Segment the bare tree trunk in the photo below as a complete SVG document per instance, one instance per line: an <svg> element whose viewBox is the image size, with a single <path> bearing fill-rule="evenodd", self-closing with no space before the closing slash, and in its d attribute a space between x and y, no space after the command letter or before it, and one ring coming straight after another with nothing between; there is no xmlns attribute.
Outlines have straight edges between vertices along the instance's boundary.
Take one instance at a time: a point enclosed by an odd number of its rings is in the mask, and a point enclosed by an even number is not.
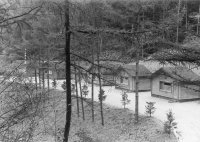
<svg viewBox="0 0 200 142"><path fill-rule="evenodd" d="M155 22L155 4L153 4L153 22Z"/></svg>
<svg viewBox="0 0 200 142"><path fill-rule="evenodd" d="M177 34L176 41L178 44L179 40L179 20L180 10L181 0L179 0L178 7L178 12L177 16L178 14L177 18L178 16L177 21Z"/></svg>
<svg viewBox="0 0 200 142"><path fill-rule="evenodd" d="M77 107L77 114L79 118L79 101L78 90L77 77L77 72L76 67L74 67L75 73L75 87L76 93ZM75 63L74 62L74 64L75 64Z"/></svg>
<svg viewBox="0 0 200 142"><path fill-rule="evenodd" d="M37 67L35 66L34 71L35 81L36 93L38 89L37 76ZM37 61L36 63L36 57L34 57L35 63L36 65Z"/></svg>
<svg viewBox="0 0 200 142"><path fill-rule="evenodd" d="M137 36L137 43L138 45L136 47L136 64L135 79L135 120L137 124L139 120L139 97L138 93L139 94L138 92L139 88L138 90L139 86L139 75L138 77L139 69L139 54L140 56L139 50L140 46L139 45L139 40ZM138 14L138 20L137 18L138 22L138 26L140 22L140 17ZM132 48L134 48L133 45L133 40L132 43ZM137 29L140 30L140 29L139 25ZM133 30L133 24L132 26L132 32Z"/></svg>
<svg viewBox="0 0 200 142"><path fill-rule="evenodd" d="M144 24L145 26L145 20L144 9L143 11L143 17L142 26L143 24L142 29L146 28L145 27ZM143 60L144 56L143 47L142 47L141 51L142 49L141 56Z"/></svg>
<svg viewBox="0 0 200 142"><path fill-rule="evenodd" d="M35 80L36 92L38 90L37 77L37 70L36 67L34 73L35 71Z"/></svg>
<svg viewBox="0 0 200 142"><path fill-rule="evenodd" d="M197 36L199 33L199 29L200 17L200 4L199 7L199 12L197 17L198 17L197 21L198 19L197 28Z"/></svg>
<svg viewBox="0 0 200 142"><path fill-rule="evenodd" d="M94 73L92 69L92 77L91 86L92 84L91 91L92 105L92 120L94 123ZM94 51L94 47L92 47L92 63L94 64ZM93 68L94 68L94 65L93 65L92 64Z"/></svg>
<svg viewBox="0 0 200 142"><path fill-rule="evenodd" d="M186 1L186 7L185 5L186 11L186 22L185 20L186 24L185 22L186 26L186 31L188 28L188 4L187 0Z"/></svg>
<svg viewBox="0 0 200 142"><path fill-rule="evenodd" d="M165 1L163 1L163 8L162 19L164 22L165 16ZM162 35L163 33L162 38L165 39L165 29L163 28L162 33Z"/></svg>
<svg viewBox="0 0 200 142"><path fill-rule="evenodd" d="M84 121L85 119L84 109L83 98L82 94L81 81L81 73L79 68L79 85L80 91L81 101L82 113L82 117Z"/></svg>
<svg viewBox="0 0 200 142"><path fill-rule="evenodd" d="M99 55L100 57L100 52L102 45L102 40L100 36L100 45L98 47L98 51L97 55L98 61L98 71L99 85L100 93L99 91L100 95L99 97L100 99L100 105L101 119L102 125L104 125L104 121L103 110L103 99L102 101L103 97L101 91L102 91L101 78L100 65L99 61L100 63Z"/></svg>
<svg viewBox="0 0 200 142"><path fill-rule="evenodd" d="M54 123L54 127L55 131L54 132L55 142L57 142L57 110L55 110L54 120L55 118Z"/></svg>
<svg viewBox="0 0 200 142"><path fill-rule="evenodd" d="M49 69L50 65L49 64L50 64L49 57L49 49L48 47L48 51L47 55L48 53L47 57L48 55L47 59L48 57L48 63L47 76L47 81L48 91L48 95L49 97L50 84L49 78L50 80L49 75Z"/></svg>
<svg viewBox="0 0 200 142"><path fill-rule="evenodd" d="M39 54L39 72L38 70L39 76L38 74L39 80L39 87L41 90L41 46L40 48L39 51L40 49Z"/></svg>
<svg viewBox="0 0 200 142"><path fill-rule="evenodd" d="M45 72L46 68L42 70L42 80L43 92L45 89ZM44 62L43 60L43 64L44 66Z"/></svg>
<svg viewBox="0 0 200 142"><path fill-rule="evenodd" d="M66 77L66 122L65 126L64 137L63 142L68 142L69 133L70 129L71 117L71 110L72 112L71 105L71 76L70 59L70 36L69 27L70 23L69 18L69 4L68 0L65 1L66 6L65 13L65 22L66 30L65 28L66 39L65 56L66 56L65 59L65 63L66 63L65 67Z"/></svg>
<svg viewBox="0 0 200 142"><path fill-rule="evenodd" d="M136 65L135 80L135 119L137 123L139 119L138 120L139 116L139 94L138 96L139 92L138 94L139 88L139 75L138 77L139 69L139 53L137 48L136 51Z"/></svg>

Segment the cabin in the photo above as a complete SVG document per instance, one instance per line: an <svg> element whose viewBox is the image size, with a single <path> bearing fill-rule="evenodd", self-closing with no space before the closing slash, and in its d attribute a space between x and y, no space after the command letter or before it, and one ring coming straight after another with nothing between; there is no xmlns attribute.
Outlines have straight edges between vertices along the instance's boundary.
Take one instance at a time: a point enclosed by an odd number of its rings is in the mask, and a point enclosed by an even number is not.
<svg viewBox="0 0 200 142"><path fill-rule="evenodd" d="M86 61L77 61L76 64L78 66L80 66L81 76L83 80L87 83L89 82L90 78L89 77L90 75L88 71L91 66L91 63L90 63Z"/></svg>
<svg viewBox="0 0 200 142"><path fill-rule="evenodd" d="M41 75L44 71L44 74L45 78L48 78L48 71L49 69L49 75L50 79L54 79L58 80L65 79L66 74L65 73L65 64L64 62L60 63L51 63L49 64L49 68L48 68L48 64L46 61L45 64L44 62L40 68Z"/></svg>
<svg viewBox="0 0 200 142"><path fill-rule="evenodd" d="M116 85L117 83L116 88L124 89L133 92L135 91L135 87L136 73L136 65L131 65L130 63L129 65L125 65L119 68L117 72L116 83ZM138 74L139 80L139 90L137 91L150 91L151 87L151 72L144 66L143 65L139 65L139 70Z"/></svg>
<svg viewBox="0 0 200 142"><path fill-rule="evenodd" d="M199 76L192 71L185 67L182 67L179 66L175 67L165 67L161 68L154 73L152 75L151 95L157 97L175 100L178 101L184 101L195 100L200 99L200 88L198 84L200 84L200 76Z"/></svg>
<svg viewBox="0 0 200 142"><path fill-rule="evenodd" d="M116 73L118 72L116 72L120 66L120 64L107 62L102 62L104 63L100 63L100 70L101 78L102 76L101 82L103 86L114 86L116 82ZM94 73L95 74L94 81L95 84L99 84L98 71L98 66L92 66L87 70L91 73Z"/></svg>
<svg viewBox="0 0 200 142"><path fill-rule="evenodd" d="M41 63L40 67L35 69L33 67L29 66L26 68L26 72L28 76L33 77L35 76L35 70L38 77L40 71L41 78L42 77L44 73L44 78L47 79L49 74L49 78L52 79L65 79L65 63L63 62L64 63L54 62L50 62L48 65L48 62L43 62L45 63Z"/></svg>

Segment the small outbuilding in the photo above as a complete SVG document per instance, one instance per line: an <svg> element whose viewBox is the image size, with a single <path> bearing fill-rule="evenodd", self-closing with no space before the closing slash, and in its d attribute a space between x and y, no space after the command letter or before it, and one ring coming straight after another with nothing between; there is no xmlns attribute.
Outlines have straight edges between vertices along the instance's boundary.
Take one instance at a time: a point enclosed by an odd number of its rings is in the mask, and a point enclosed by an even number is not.
<svg viewBox="0 0 200 142"><path fill-rule="evenodd" d="M122 66L118 69L116 77L116 88L119 88L124 89L130 91L135 91L135 87L136 73L136 65L126 65ZM139 91L150 91L151 87L151 75L152 73L143 65L139 65L139 74L138 72L139 80Z"/></svg>
<svg viewBox="0 0 200 142"><path fill-rule="evenodd" d="M152 75L151 95L153 96L160 97L168 99L171 99L179 101L184 101L200 99L200 86L199 88L200 82L200 76L199 76L192 71L185 67L182 67L178 66L176 67L165 67L161 68L154 73Z"/></svg>
<svg viewBox="0 0 200 142"><path fill-rule="evenodd" d="M100 69L101 79L102 77L101 81L102 85L107 86L111 86L115 85L116 81L116 75L117 71L120 66L120 64L113 63L107 62L103 62L105 63L100 63ZM94 82L95 84L99 84L98 73L98 67L96 64L95 66L91 66L88 70L90 73L94 73L95 75Z"/></svg>

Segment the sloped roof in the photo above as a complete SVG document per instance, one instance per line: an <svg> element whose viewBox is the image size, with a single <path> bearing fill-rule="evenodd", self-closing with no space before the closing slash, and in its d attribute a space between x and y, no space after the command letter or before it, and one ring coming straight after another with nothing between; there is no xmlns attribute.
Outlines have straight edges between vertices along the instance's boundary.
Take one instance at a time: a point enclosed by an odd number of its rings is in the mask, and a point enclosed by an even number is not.
<svg viewBox="0 0 200 142"><path fill-rule="evenodd" d="M127 65L127 64L123 66L123 69L129 74L133 76L136 76L136 65ZM139 69L138 76L141 76L139 77L144 76L151 76L152 73L143 65L139 65Z"/></svg>
<svg viewBox="0 0 200 142"><path fill-rule="evenodd" d="M103 63L100 65L108 70L105 70L101 73L104 74L108 74L106 75L111 74L115 74L121 65L119 64L105 63Z"/></svg>
<svg viewBox="0 0 200 142"><path fill-rule="evenodd" d="M103 63L100 64L100 65L106 68L116 70L122 65L120 64L113 63L105 62Z"/></svg>
<svg viewBox="0 0 200 142"><path fill-rule="evenodd" d="M126 54L123 54L121 51L113 50L108 50L101 52L100 56L100 60L103 61L116 61L124 63L129 63L134 61L134 57L133 59L130 55ZM96 58L96 55L95 56Z"/></svg>
<svg viewBox="0 0 200 142"><path fill-rule="evenodd" d="M187 69L189 68L178 66L174 67L164 67L159 69L159 70L152 74L152 77L156 76L160 74L163 74L168 76L181 82L190 83L195 82L199 82L200 80L200 76L199 76L191 70Z"/></svg>
<svg viewBox="0 0 200 142"><path fill-rule="evenodd" d="M122 64L120 64L109 62L102 62L104 63L100 63L100 67L101 69L105 69L106 70L101 70L101 73L105 75L110 75L108 74L112 75L116 73L119 68L119 66L120 68ZM92 66L87 70L90 71L95 68L92 67L98 67L96 66Z"/></svg>

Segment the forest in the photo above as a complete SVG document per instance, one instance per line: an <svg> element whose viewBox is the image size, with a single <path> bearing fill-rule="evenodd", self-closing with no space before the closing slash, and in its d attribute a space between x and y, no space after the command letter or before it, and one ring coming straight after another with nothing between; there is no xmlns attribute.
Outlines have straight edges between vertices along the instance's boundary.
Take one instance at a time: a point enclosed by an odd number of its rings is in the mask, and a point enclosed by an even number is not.
<svg viewBox="0 0 200 142"><path fill-rule="evenodd" d="M71 122L86 123L90 119L93 124L106 128L108 118L104 116L110 111L105 109L104 101L106 96L101 83L104 79L101 75L100 68L104 68L100 65L102 61L117 62L124 64L133 62L136 66L136 76L135 107L134 116L131 117L134 124L145 124L147 123L139 118L145 117L139 115L139 95L138 91L139 77L138 77L140 61L156 61L162 64L184 65L191 64L198 68L200 64L200 0L101 0L81 0L77 1L59 0L2 0L0 3L0 50L1 66L0 70L1 78L1 84L0 134L0 140L4 142L25 142L38 141L37 137L52 137L55 142L61 141L66 142L72 140L70 133L78 133L78 137L84 139L81 141L94 141L83 130L75 131ZM98 102L94 100L94 81L96 77L98 80ZM62 85L63 91L59 91L58 86L59 78L56 76L63 71L62 75L65 81ZM87 70L86 66L81 64L83 62L93 67L97 67L98 73ZM91 94L88 93L88 82L90 82L91 90ZM121 113L127 113L120 110L114 110ZM122 98L126 99L126 93L124 93ZM94 118L98 114L100 119ZM88 99L84 96L92 96ZM194 84L199 84L199 82L194 82ZM125 109L126 101L123 105ZM95 124L96 120L100 124Z"/></svg>

